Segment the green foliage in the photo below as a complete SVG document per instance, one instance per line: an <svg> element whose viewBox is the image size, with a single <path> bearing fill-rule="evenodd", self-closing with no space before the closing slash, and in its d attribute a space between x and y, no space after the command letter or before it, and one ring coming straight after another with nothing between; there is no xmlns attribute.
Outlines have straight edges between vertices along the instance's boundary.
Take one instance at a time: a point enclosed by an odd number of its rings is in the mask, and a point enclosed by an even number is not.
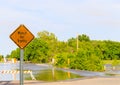
<svg viewBox="0 0 120 85"><path fill-rule="evenodd" d="M3 55L0 55L0 61L4 60L3 59Z"/></svg>
<svg viewBox="0 0 120 85"><path fill-rule="evenodd" d="M48 61L47 55L48 49L48 47L46 43L40 39L39 38L35 38L25 49L25 58L24 56L25 61L30 61L34 63L44 63Z"/></svg>
<svg viewBox="0 0 120 85"><path fill-rule="evenodd" d="M38 32L38 34L36 38L24 49L25 51L24 59L25 61L29 61L33 63L51 63L52 58L56 59L55 60L55 65L58 67L67 68L76 69L85 70L98 71L102 71L103 69L103 65L102 61L105 60L112 60L116 59L117 60L120 59L120 43L118 42L107 40L102 41L94 40L90 40L89 36L88 36L84 34L78 36L78 41L77 43L77 38L71 38L67 40L69 41L58 41L56 37L53 33L50 33L46 31L42 31L44 32ZM20 54L19 56L20 51L18 48L17 49L12 51L10 55L8 57L20 59ZM112 64L116 64L116 61Z"/></svg>
<svg viewBox="0 0 120 85"><path fill-rule="evenodd" d="M7 57L11 58L15 58L19 60L20 60L20 49L18 47L17 49L12 51L10 56Z"/></svg>
<svg viewBox="0 0 120 85"><path fill-rule="evenodd" d="M65 67L63 68L67 67L67 54L65 53L61 53L63 54L58 54L56 58L56 63L57 61L56 66L61 67Z"/></svg>
<svg viewBox="0 0 120 85"><path fill-rule="evenodd" d="M113 60L103 60L103 64L110 64L114 66L119 65L120 64L120 60L115 59Z"/></svg>
<svg viewBox="0 0 120 85"><path fill-rule="evenodd" d="M115 59L114 59L112 63L113 66L119 65L120 63L120 61L119 61Z"/></svg>
<svg viewBox="0 0 120 85"><path fill-rule="evenodd" d="M90 41L90 40L89 36L88 36L84 34L80 35L78 35L78 40L81 41Z"/></svg>
<svg viewBox="0 0 120 85"><path fill-rule="evenodd" d="M56 36L52 33L46 32L48 31L44 31L42 32L38 32L38 36L37 36L40 40L44 41L47 45L47 48L49 48L48 52L47 50L48 61L52 61L50 60L58 53L57 50L58 48L59 50L58 45L59 42L57 40Z"/></svg>
<svg viewBox="0 0 120 85"><path fill-rule="evenodd" d="M99 71L103 70L103 65L100 58L94 54L90 54L90 52L83 49L79 50L74 58L75 59L71 61L71 63L70 68L77 69L86 70L95 71Z"/></svg>

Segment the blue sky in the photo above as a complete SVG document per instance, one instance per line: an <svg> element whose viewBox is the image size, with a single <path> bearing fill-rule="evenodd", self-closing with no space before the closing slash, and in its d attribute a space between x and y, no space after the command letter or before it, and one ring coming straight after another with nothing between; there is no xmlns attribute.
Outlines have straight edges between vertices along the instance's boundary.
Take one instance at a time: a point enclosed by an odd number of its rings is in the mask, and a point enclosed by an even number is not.
<svg viewBox="0 0 120 85"><path fill-rule="evenodd" d="M0 33L1 39L0 50L0 54L5 55L10 54L10 52L16 48L17 48L16 44L9 38L9 35L21 24L23 24L36 36L39 31L41 31L46 30L55 34L59 40L66 40L72 37L74 37L78 34L85 34L89 36L91 40L107 40L120 41L120 1L118 0L1 0L0 7Z"/></svg>

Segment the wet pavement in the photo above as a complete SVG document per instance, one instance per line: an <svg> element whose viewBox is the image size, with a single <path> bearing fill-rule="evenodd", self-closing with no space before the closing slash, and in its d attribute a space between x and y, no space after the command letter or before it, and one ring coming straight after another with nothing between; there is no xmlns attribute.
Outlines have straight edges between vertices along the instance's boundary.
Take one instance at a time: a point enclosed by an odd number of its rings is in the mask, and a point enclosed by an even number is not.
<svg viewBox="0 0 120 85"><path fill-rule="evenodd" d="M107 78L107 75L106 77L105 72L97 72L85 71L77 70L67 69L63 69L57 68L64 71L69 72L83 76L85 76L85 78L82 78L84 80L89 78L87 77L92 78L96 78L98 77L103 78ZM19 74L16 75L16 80L14 80L14 78L12 74L0 74L0 85L18 85L20 84L19 79ZM34 71L38 70L42 70L52 68L52 66L47 64L24 64L24 69L31 70L34 72ZM0 63L0 71L3 70L8 70L19 69L19 65L18 63L14 64L9 63L3 64L5 63ZM25 85L49 85L50 82L50 85L52 85L52 82L35 81L29 80L31 81L26 81L25 79L24 84ZM56 82L56 84L54 85L59 85L60 82ZM78 79L74 79L77 81L81 80L81 78L80 79L76 80ZM66 81L69 82L73 82L71 79L70 81ZM113 76L111 77L109 78L116 78ZM119 79L120 77L118 76L117 78ZM60 81L63 82L67 82L65 81ZM63 83L62 85L64 85Z"/></svg>
<svg viewBox="0 0 120 85"><path fill-rule="evenodd" d="M19 70L19 63L0 63L0 81L8 81L19 80L20 76L19 78L19 73L14 73L14 70ZM31 70L33 73L37 70L42 70L47 69L52 67L50 65L42 64L24 64L23 68L25 69L23 70ZM1 84L0 83L0 85L1 85Z"/></svg>

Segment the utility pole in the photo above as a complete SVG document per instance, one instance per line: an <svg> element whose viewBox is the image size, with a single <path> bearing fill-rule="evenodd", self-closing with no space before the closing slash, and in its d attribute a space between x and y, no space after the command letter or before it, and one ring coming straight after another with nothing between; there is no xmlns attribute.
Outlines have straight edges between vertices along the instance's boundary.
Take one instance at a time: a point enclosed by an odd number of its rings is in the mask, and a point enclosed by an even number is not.
<svg viewBox="0 0 120 85"><path fill-rule="evenodd" d="M78 40L78 32L77 34L77 38L76 36L77 40L77 50L78 52L78 48L79 47L78 43L79 45Z"/></svg>

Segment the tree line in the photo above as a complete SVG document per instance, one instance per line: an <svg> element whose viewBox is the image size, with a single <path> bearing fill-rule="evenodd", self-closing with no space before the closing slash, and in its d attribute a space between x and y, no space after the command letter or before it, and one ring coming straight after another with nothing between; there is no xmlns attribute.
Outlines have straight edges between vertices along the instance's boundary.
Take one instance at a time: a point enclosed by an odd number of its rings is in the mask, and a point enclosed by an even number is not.
<svg viewBox="0 0 120 85"><path fill-rule="evenodd" d="M98 71L102 71L103 69L103 65L102 60L107 60L120 59L120 42L113 41L107 40L90 40L89 36L88 36L85 34L78 35L78 36L74 38L74 37L71 38L66 41L62 41L58 40L54 33L51 33L47 31L41 31L43 32L38 32L37 37L31 42L28 45L24 50L24 61L26 62L28 61L32 63L51 63L52 59L56 60L55 61L54 65L58 67L65 68L78 69L83 70ZM8 58L15 58L19 60L20 60L20 49L18 48L14 50L13 50L10 55L7 55Z"/></svg>

